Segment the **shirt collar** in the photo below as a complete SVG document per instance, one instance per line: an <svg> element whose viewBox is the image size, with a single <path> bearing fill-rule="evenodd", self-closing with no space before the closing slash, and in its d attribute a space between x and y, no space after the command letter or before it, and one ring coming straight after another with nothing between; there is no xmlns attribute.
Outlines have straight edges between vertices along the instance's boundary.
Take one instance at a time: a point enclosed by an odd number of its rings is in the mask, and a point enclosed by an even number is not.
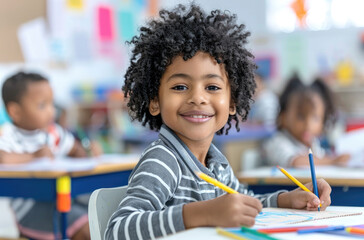
<svg viewBox="0 0 364 240"><path fill-rule="evenodd" d="M206 167L202 165L192 153L187 146L174 132L174 131L167 126L163 124L160 131L159 137L164 141L172 148L177 152L181 159L193 172L200 171L210 175L210 173ZM214 163L228 165L228 162L222 153L217 149L215 145L211 143L210 147L207 154L207 165Z"/></svg>

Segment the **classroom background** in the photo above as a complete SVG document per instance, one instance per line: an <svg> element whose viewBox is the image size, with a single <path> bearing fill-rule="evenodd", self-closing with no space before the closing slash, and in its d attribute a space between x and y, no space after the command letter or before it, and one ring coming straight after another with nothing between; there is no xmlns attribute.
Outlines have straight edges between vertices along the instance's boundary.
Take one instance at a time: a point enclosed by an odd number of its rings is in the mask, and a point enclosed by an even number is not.
<svg viewBox="0 0 364 240"><path fill-rule="evenodd" d="M20 70L40 73L48 78L54 91L55 103L58 110L57 120L65 127L75 133L84 132L92 139L100 143L105 153L140 153L157 135L139 124L130 121L121 89L124 75L129 63L130 49L127 44L138 31L138 27L148 19L157 16L160 8L171 8L179 3L191 2L186 0L20 0L13 1L0 0L0 85L8 77ZM364 7L364 0L227 0L194 0L207 11L214 9L225 9L237 14L239 23L244 23L251 34L247 47L255 56L259 74L263 77L266 88L278 96L289 77L296 72L307 85L317 76L323 77L333 91L339 107L339 121L330 133L330 140L340 139L344 147L353 149L364 167L364 106L362 102L364 90L364 19L362 11ZM279 173L266 169L249 171L263 165L259 156L259 144L275 132L275 121L265 124L258 124L251 118L241 126L241 132L231 131L228 136L217 136L213 141L224 153L236 173L244 171L245 175L238 175L240 181L251 185L256 193L271 191L281 189L283 185L293 188L292 183L283 176L284 180L276 178ZM363 168L337 169L327 168L318 173L326 177L333 188L332 199L334 204L341 206L363 206ZM0 103L0 126L9 120L2 103ZM299 169L294 173L305 182L310 181L306 170ZM357 130L357 134L342 139L343 134ZM103 183L109 183L106 178ZM87 192L82 189L78 192Z"/></svg>
<svg viewBox="0 0 364 240"><path fill-rule="evenodd" d="M75 132L80 129L85 130L92 138L101 142L105 152L138 152L148 140L157 137L138 124L130 122L121 90L123 76L128 65L130 48L126 43L137 33L139 24L156 15L161 8L170 8L185 1L155 0L56 0L11 1L0 0L0 83L17 71L21 70L38 72L48 77L54 90L55 102L59 110L65 110L65 126ZM289 76L296 71L307 84L316 76L324 76L337 97L342 118L339 132L355 129L364 126L364 109L361 103L361 96L364 91L364 19L361 15L364 3L356 0L290 0L272 1L260 0L256 1L242 0L219 1L215 0L197 0L196 2L208 11L217 8L229 10L238 15L238 21L245 24L251 34L247 48L254 53L259 73L263 75L265 83L275 94L279 94ZM236 171L243 169L242 158L254 158L254 152L244 151L256 148L256 141L270 132L252 131L242 142L224 144L224 150ZM0 111L0 124L9 120L2 105ZM251 161L245 161L247 169Z"/></svg>

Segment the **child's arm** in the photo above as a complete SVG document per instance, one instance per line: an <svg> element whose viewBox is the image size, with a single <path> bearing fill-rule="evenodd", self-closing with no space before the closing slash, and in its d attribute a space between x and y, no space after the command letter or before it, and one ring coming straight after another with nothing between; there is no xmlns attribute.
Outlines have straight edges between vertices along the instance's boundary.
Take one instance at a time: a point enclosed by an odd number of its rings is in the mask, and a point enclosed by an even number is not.
<svg viewBox="0 0 364 240"><path fill-rule="evenodd" d="M278 207L285 208L305 209L308 210L317 210L321 201L321 205L322 203L321 209L324 210L331 204L331 197L330 199L331 188L327 182L323 179L317 179L318 190L320 198L319 200L316 195L311 192L311 193L304 191L300 188L298 188L289 192L281 193L278 197ZM313 189L312 182L304 185L312 191Z"/></svg>
<svg viewBox="0 0 364 240"><path fill-rule="evenodd" d="M255 218L262 209L262 204L258 199L242 194L226 194L217 198L210 200L185 204L183 207L183 218L186 229L197 227L208 226L232 227L247 226L253 226L255 222Z"/></svg>
<svg viewBox="0 0 364 240"><path fill-rule="evenodd" d="M3 164L18 164L25 163L33 161L33 159L43 157L47 157L52 158L54 157L49 147L45 146L33 153L9 153L5 151L1 150L0 151L0 163Z"/></svg>
<svg viewBox="0 0 364 240"><path fill-rule="evenodd" d="M102 154L103 152L103 151L100 145L96 142L91 142L90 145L90 149L88 149L86 150L78 140L75 140L74 144L71 150L68 155L68 156L73 157L86 157L89 155L94 156L98 156ZM90 151L90 154L87 152Z"/></svg>
<svg viewBox="0 0 364 240"><path fill-rule="evenodd" d="M182 218L183 204L170 206L167 202L174 194L181 179L179 166L174 158L159 147L147 153L148 157L144 156L139 162L129 179L127 195L121 202L118 208L114 213L109 221L105 235L105 239L115 239L116 234L118 239L152 239L171 234L184 230L183 217ZM192 198L187 195L186 198Z"/></svg>
<svg viewBox="0 0 364 240"><path fill-rule="evenodd" d="M337 165L341 166L346 165L349 159L350 159L350 155L346 154L342 155L340 155L336 157L332 157L325 155L324 157L320 158L319 158L316 156L314 156L315 165ZM292 161L291 166L293 167L308 166L309 164L308 157L307 155L303 156L304 155L298 155L300 156L296 156Z"/></svg>
<svg viewBox="0 0 364 240"><path fill-rule="evenodd" d="M76 157L74 158L81 157L85 157L87 156L87 152L86 151L78 140L75 140L73 146L71 150L68 154L69 157Z"/></svg>

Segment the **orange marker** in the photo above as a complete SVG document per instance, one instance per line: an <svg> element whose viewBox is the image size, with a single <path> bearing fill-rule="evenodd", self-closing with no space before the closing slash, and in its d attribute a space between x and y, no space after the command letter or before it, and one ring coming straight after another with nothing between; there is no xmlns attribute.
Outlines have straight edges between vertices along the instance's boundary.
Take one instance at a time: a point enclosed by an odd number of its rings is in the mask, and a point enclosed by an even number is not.
<svg viewBox="0 0 364 240"><path fill-rule="evenodd" d="M350 233L361 235L364 235L364 230L363 228L351 227L347 227L345 230Z"/></svg>

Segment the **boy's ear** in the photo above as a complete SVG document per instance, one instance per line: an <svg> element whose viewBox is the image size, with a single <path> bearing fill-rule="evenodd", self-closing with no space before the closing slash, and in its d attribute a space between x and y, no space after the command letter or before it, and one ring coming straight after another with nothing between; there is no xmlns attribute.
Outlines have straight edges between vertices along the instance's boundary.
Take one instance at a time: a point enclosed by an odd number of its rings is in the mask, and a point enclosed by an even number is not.
<svg viewBox="0 0 364 240"><path fill-rule="evenodd" d="M158 98L154 98L156 99L151 100L149 106L149 111L152 116L158 116L156 115L160 114L160 110Z"/></svg>
<svg viewBox="0 0 364 240"><path fill-rule="evenodd" d="M235 115L236 111L236 105L232 100L230 103L229 111L229 115Z"/></svg>
<svg viewBox="0 0 364 240"><path fill-rule="evenodd" d="M14 102L9 102L6 108L9 116L12 120L14 122L18 122L19 119L20 121L21 115L21 107L18 103Z"/></svg>

